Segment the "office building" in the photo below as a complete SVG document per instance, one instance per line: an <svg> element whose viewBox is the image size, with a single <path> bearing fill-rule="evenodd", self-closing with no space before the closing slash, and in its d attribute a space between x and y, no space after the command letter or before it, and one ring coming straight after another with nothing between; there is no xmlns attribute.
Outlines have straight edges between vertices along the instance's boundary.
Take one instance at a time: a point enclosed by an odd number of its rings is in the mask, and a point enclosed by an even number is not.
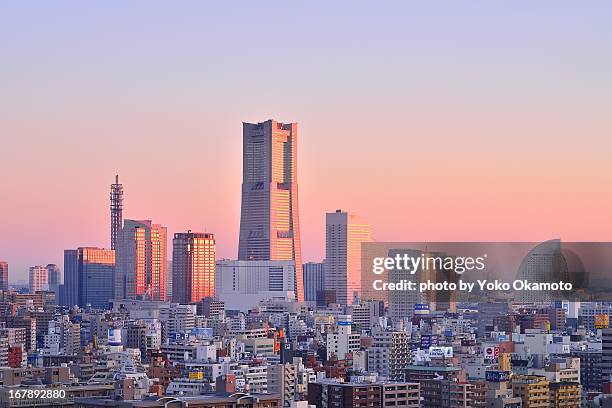
<svg viewBox="0 0 612 408"><path fill-rule="evenodd" d="M298 205L297 160L297 123L286 124L269 120L258 124L243 123L243 179L238 259L242 261L252 260L257 261L293 260L296 268L295 289L298 301L303 301L302 263Z"/></svg>
<svg viewBox="0 0 612 408"><path fill-rule="evenodd" d="M295 266L293 261L242 261L222 260L216 263L215 293L217 299L225 302L225 309L247 311L263 300L278 298L295 300Z"/></svg>
<svg viewBox="0 0 612 408"><path fill-rule="evenodd" d="M339 210L326 214L326 250L325 273L325 290L335 290L338 304L348 304L361 297L361 243L371 241L371 235L370 226L360 219L357 215Z"/></svg>
<svg viewBox="0 0 612 408"><path fill-rule="evenodd" d="M216 255L214 235L209 233L195 233L189 231L185 233L175 233L173 241L173 276L172 281L177 283L173 287L172 298L174 302L183 303L199 302L206 297L215 297L215 267Z"/></svg>
<svg viewBox="0 0 612 408"><path fill-rule="evenodd" d="M45 291L49 290L48 275L48 271L46 267L41 265L37 265L29 268L29 288L31 293L38 291Z"/></svg>
<svg viewBox="0 0 612 408"><path fill-rule="evenodd" d="M95 308L107 308L110 300L114 298L114 287L113 283L115 271L115 250L91 247L81 247L76 249L64 251L64 297L63 302L65 306L71 307L75 305L82 307L89 305Z"/></svg>
<svg viewBox="0 0 612 408"><path fill-rule="evenodd" d="M166 296L167 238L166 228L149 220L140 221L132 220L125 220L118 238L116 254L115 299L137 299L166 300Z"/></svg>
<svg viewBox="0 0 612 408"><path fill-rule="evenodd" d="M62 284L61 273L60 269L57 265L53 264L49 264L46 266L48 273L48 279L49 291L52 291L57 294L59 290L59 286Z"/></svg>
<svg viewBox="0 0 612 408"><path fill-rule="evenodd" d="M317 301L317 294L321 295L325 288L324 283L324 262L309 262L304 264L303 265L303 274L304 296L304 301Z"/></svg>
<svg viewBox="0 0 612 408"><path fill-rule="evenodd" d="M9 285L8 282L8 277L9 273L8 272L9 268L8 266L8 262L4 261L0 261L0 291L4 291L8 290Z"/></svg>
<svg viewBox="0 0 612 408"><path fill-rule="evenodd" d="M166 300L168 301L172 301L173 285L173 276L172 278L173 270L173 264L172 260L167 260L166 267Z"/></svg>

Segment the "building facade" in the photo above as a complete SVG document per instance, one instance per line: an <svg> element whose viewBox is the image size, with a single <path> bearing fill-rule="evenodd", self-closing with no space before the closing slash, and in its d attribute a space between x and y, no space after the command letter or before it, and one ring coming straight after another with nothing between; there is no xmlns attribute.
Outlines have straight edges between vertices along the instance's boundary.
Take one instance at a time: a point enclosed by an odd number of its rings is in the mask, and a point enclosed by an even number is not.
<svg viewBox="0 0 612 408"><path fill-rule="evenodd" d="M149 220L140 221L132 220L125 220L117 241L115 288L115 299L139 299L166 300L167 234L166 228Z"/></svg>
<svg viewBox="0 0 612 408"><path fill-rule="evenodd" d="M45 291L49 290L48 271L46 267L41 265L37 265L29 268L29 288L31 293L38 291Z"/></svg>
<svg viewBox="0 0 612 408"><path fill-rule="evenodd" d="M304 264L303 265L303 274L304 296L304 301L317 301L317 294L321 295L325 288L324 282L324 262L309 262Z"/></svg>
<svg viewBox="0 0 612 408"><path fill-rule="evenodd" d="M326 214L326 250L325 273L325 290L335 290L337 303L348 304L361 297L361 243L371 241L371 233L370 226L360 219L357 215L339 210Z"/></svg>
<svg viewBox="0 0 612 408"><path fill-rule="evenodd" d="M9 269L8 262L4 261L0 261L0 291L4 291L8 290L9 284L8 286L8 281Z"/></svg>
<svg viewBox="0 0 612 408"><path fill-rule="evenodd" d="M53 264L49 264L46 266L48 273L48 280L49 290L54 292L57 294L59 290L59 286L62 284L61 271L57 265Z"/></svg>
<svg viewBox="0 0 612 408"><path fill-rule="evenodd" d="M298 301L303 301L302 263L298 205L297 160L297 123L287 124L270 120L260 123L243 123L243 179L238 259L243 261L250 260L262 261L273 260L293 260L296 268L295 289Z"/></svg>
<svg viewBox="0 0 612 408"><path fill-rule="evenodd" d="M223 260L217 261L216 268L215 290L216 298L224 302L226 310L238 310L247 311L263 300L275 298L295 299L295 264L291 261L240 261Z"/></svg>
<svg viewBox="0 0 612 408"><path fill-rule="evenodd" d="M76 249L64 251L64 266L65 272L63 305L70 307L77 305L84 308L88 304L95 308L107 308L110 300L114 298L114 287L113 283L115 272L115 250L91 247L81 247Z"/></svg>
<svg viewBox="0 0 612 408"><path fill-rule="evenodd" d="M215 291L215 271L216 251L214 235L209 233L195 233L189 231L185 233L175 233L173 241L173 262L172 281L177 283L173 286L172 297L174 302L183 303L198 302L207 297L214 297Z"/></svg>

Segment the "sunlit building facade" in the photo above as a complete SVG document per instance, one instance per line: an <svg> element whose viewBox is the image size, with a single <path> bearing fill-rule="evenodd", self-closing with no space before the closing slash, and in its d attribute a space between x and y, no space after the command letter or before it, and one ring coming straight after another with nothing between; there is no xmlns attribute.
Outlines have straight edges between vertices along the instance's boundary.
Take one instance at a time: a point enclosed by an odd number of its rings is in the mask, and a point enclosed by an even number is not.
<svg viewBox="0 0 612 408"><path fill-rule="evenodd" d="M149 220L138 221L134 220L125 220L118 237L116 259L115 288L115 299L139 299L166 300L167 234L166 228Z"/></svg>
<svg viewBox="0 0 612 408"><path fill-rule="evenodd" d="M173 244L172 281L176 283L173 287L172 294L172 302L185 303L198 302L207 297L215 297L215 272L216 250L214 235L210 233L197 233L189 232L174 234Z"/></svg>
<svg viewBox="0 0 612 408"><path fill-rule="evenodd" d="M31 293L38 291L45 290L49 290L48 271L46 267L41 265L37 265L29 268L29 288Z"/></svg>
<svg viewBox="0 0 612 408"><path fill-rule="evenodd" d="M301 247L298 208L297 157L297 123L287 124L270 120L260 123L243 123L243 174L241 215L238 260L293 260L296 268L296 291L298 300L303 302L304 296L302 273Z"/></svg>
<svg viewBox="0 0 612 408"><path fill-rule="evenodd" d="M336 291L336 301L341 304L350 304L355 299L361 297L361 243L371 241L371 227L357 215L339 210L334 212L326 214L326 249L325 272L325 289Z"/></svg>
<svg viewBox="0 0 612 408"><path fill-rule="evenodd" d="M8 271L9 269L8 262L4 261L0 261L0 290L3 291L7 291L8 289Z"/></svg>
<svg viewBox="0 0 612 408"><path fill-rule="evenodd" d="M84 307L88 305L95 308L108 308L110 302L114 297L114 285L110 284L114 281L115 269L115 250L92 247L81 247L76 249L64 251L64 286L65 290L63 303L69 307L75 306Z"/></svg>

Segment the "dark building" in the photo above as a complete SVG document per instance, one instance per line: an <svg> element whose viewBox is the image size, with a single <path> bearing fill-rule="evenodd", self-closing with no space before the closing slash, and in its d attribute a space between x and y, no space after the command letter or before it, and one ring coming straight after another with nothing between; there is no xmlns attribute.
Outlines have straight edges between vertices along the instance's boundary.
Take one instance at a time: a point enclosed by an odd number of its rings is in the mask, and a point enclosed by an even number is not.
<svg viewBox="0 0 612 408"><path fill-rule="evenodd" d="M304 299L306 301L318 301L317 294L321 293L325 289L324 280L324 262L317 263L313 262L310 262L303 264Z"/></svg>
<svg viewBox="0 0 612 408"><path fill-rule="evenodd" d="M391 406L414 407L420 407L420 392L418 383L393 382L361 383L355 383L349 382L345 383L333 381L322 381L324 382L308 383L308 403L321 408L357 408L361 407L378 408Z"/></svg>
<svg viewBox="0 0 612 408"><path fill-rule="evenodd" d="M98 407L117 408L188 408L225 408L229 407L244 408L274 408L282 406L281 397L279 394L269 394L225 393L223 394L203 395L192 397L153 397L140 401L117 401L110 399L86 398L76 398L74 402L74 408L94 408Z"/></svg>
<svg viewBox="0 0 612 408"><path fill-rule="evenodd" d="M216 300L210 297L207 297L202 300L200 304L201 310L197 312L202 315L208 318L219 318L225 311L225 303L222 301Z"/></svg>
<svg viewBox="0 0 612 408"><path fill-rule="evenodd" d="M8 289L8 263L5 261L0 261L0 291L7 291Z"/></svg>
<svg viewBox="0 0 612 408"><path fill-rule="evenodd" d="M580 358L580 382L585 391L600 391L602 383L602 369L601 365L602 361L602 353L598 350L575 350L571 352L571 356Z"/></svg>

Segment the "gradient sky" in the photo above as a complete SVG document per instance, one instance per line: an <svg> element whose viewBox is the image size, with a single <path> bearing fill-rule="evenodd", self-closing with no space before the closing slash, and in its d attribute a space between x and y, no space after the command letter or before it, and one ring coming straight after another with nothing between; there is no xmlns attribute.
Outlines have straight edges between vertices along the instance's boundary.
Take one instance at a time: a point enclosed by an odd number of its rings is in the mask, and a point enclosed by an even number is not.
<svg viewBox="0 0 612 408"><path fill-rule="evenodd" d="M299 192L304 260L321 260L324 255L324 212L340 208L354 211L371 222L376 240L420 241L425 240L542 240L557 236L565 240L612 241L612 5L609 1L405 2L163 2L147 1L61 2L0 2L0 258L10 261L11 281L25 281L29 265L63 262L63 249L81 246L109 246L108 189L117 171L125 187L125 218L150 219L168 226L170 233L188 229L215 232L220 257L236 257L240 206L242 121L278 120L299 122Z"/></svg>

